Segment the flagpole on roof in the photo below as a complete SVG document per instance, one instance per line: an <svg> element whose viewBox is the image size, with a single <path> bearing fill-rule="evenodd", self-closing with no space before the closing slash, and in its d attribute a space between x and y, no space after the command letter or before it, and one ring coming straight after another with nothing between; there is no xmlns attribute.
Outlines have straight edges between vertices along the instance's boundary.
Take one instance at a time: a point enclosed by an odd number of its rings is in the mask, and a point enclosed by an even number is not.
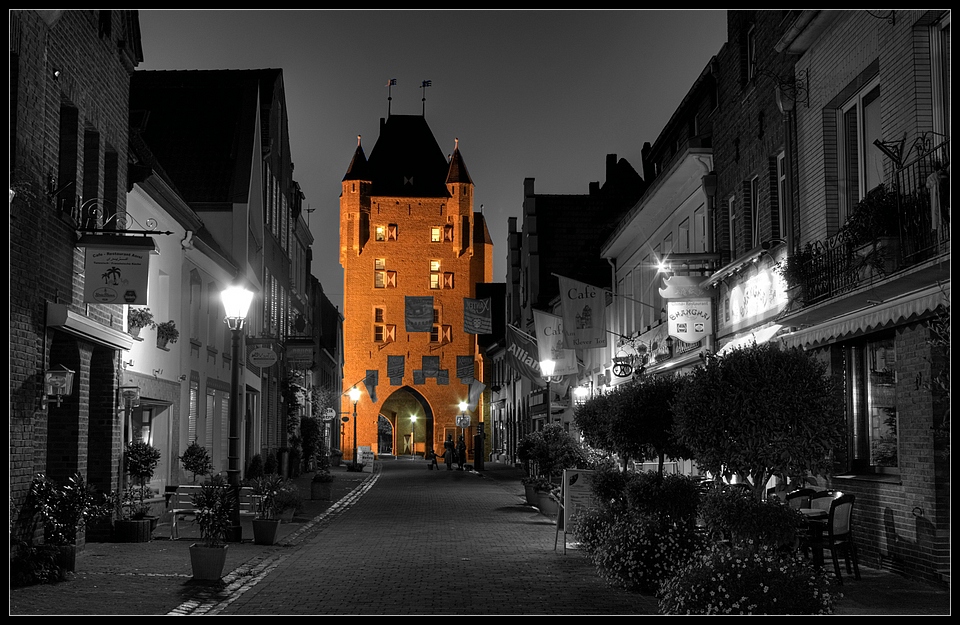
<svg viewBox="0 0 960 625"><path fill-rule="evenodd" d="M388 90L388 118L391 112L392 90L392 86L397 84L396 78L392 79L389 79L387 84Z"/></svg>
<svg viewBox="0 0 960 625"><path fill-rule="evenodd" d="M422 115L425 116L425 88L432 86L432 80L424 80L421 85L422 93Z"/></svg>

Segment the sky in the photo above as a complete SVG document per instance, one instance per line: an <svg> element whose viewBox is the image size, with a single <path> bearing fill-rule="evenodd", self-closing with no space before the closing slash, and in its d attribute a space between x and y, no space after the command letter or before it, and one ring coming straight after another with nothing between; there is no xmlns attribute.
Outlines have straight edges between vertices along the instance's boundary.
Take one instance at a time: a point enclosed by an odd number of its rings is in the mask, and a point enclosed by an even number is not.
<svg viewBox="0 0 960 625"><path fill-rule="evenodd" d="M656 138L702 71L726 41L726 10L139 10L144 60L137 70L282 68L295 179L300 184L314 241L312 270L329 298L343 311L343 274L339 264L339 187L360 138L368 157L376 144L381 118L391 114L424 115L441 149L452 154L456 141L475 187L474 209L483 211L494 246L494 282L506 281L508 217L516 217L520 227L524 178L534 178L536 194L587 194L590 182L604 183L606 154L624 158L642 175L641 147Z"/></svg>

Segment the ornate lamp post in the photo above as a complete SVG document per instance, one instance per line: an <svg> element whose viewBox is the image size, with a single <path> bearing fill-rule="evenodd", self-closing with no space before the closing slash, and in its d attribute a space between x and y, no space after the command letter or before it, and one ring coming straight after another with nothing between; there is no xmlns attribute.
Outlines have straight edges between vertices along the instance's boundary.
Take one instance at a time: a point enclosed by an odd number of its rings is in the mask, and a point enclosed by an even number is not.
<svg viewBox="0 0 960 625"><path fill-rule="evenodd" d="M234 495L233 509L231 513L231 524L228 540L235 542L242 542L242 528L240 523L239 506L240 471L239 464L240 448L239 444L240 430L240 405L241 401L240 382L240 349L241 335L253 294L242 287L234 286L223 291L221 295L225 311L225 322L232 333L231 348L231 395L229 403L228 461L228 480Z"/></svg>
<svg viewBox="0 0 960 625"><path fill-rule="evenodd" d="M354 470L358 469L358 462L357 455L358 451L357 440L357 404L361 391L355 386L349 390L348 395L353 404L353 460Z"/></svg>
<svg viewBox="0 0 960 625"><path fill-rule="evenodd" d="M543 378L546 382L546 424L552 423L551 394L550 383L555 369L556 361L549 359L540 362L541 373Z"/></svg>

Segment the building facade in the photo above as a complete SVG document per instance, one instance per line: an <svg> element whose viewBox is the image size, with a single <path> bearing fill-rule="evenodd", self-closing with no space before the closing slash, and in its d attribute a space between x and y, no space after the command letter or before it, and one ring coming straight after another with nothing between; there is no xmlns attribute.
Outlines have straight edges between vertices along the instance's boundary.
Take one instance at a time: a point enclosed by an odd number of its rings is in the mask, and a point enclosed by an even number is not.
<svg viewBox="0 0 960 625"><path fill-rule="evenodd" d="M798 203L794 223L796 245L790 252L798 270L790 275L797 291L777 322L791 329L781 340L819 355L844 382L847 423L847 443L837 451L830 487L856 495L857 540L863 560L934 580L949 572L950 506L949 429L950 183L950 12L942 10L889 10L885 11L802 11L790 14L791 25L773 50L796 58L794 78L800 89L792 112L798 148L796 178Z"/></svg>
<svg viewBox="0 0 960 625"><path fill-rule="evenodd" d="M484 419L477 400L470 401L470 382L482 380L483 370L476 335L464 331L464 298L476 298L477 284L492 281L492 246L483 215L473 209L473 184L457 145L448 162L423 117L394 115L381 120L380 135L368 159L359 142L343 182L340 203L340 261L344 271L344 366L341 414L348 420L340 430L344 457L352 460L355 449L369 448L373 453L418 454L432 448L442 453L444 440L464 435L472 450L470 430ZM353 404L347 393L356 386L362 396ZM458 417L470 417L468 428L458 424ZM458 406L465 401L472 404L464 414Z"/></svg>
<svg viewBox="0 0 960 625"><path fill-rule="evenodd" d="M126 187L128 180L128 109L130 76L143 58L137 12L102 10L15 10L10 12L10 375L9 480L12 509L21 505L34 474L42 473L61 484L76 471L100 491L115 490L121 473L122 421L117 407L121 354L132 347L133 339L124 330L124 304L106 291L96 293L93 287L102 274L87 267L87 251L80 239L97 230L120 239L126 226ZM147 264L152 243L137 251ZM63 384L67 370L72 384Z"/></svg>

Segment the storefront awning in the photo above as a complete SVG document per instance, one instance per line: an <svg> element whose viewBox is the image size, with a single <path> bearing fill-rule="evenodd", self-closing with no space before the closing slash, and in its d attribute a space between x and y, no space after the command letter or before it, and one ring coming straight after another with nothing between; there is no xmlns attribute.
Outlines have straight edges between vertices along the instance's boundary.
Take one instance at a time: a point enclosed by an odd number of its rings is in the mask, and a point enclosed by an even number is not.
<svg viewBox="0 0 960 625"><path fill-rule="evenodd" d="M778 324L772 324L754 330L742 336L733 339L722 346L716 353L717 356L721 356L733 350L755 344L759 345L767 342L776 335L782 326Z"/></svg>
<svg viewBox="0 0 960 625"><path fill-rule="evenodd" d="M780 339L785 346L814 347L826 343L833 342L879 329L888 325L904 322L914 317L932 312L939 306L944 304L949 305L950 287L948 283L944 285L936 285L899 297L875 304L869 307L830 319L820 324L782 335Z"/></svg>

